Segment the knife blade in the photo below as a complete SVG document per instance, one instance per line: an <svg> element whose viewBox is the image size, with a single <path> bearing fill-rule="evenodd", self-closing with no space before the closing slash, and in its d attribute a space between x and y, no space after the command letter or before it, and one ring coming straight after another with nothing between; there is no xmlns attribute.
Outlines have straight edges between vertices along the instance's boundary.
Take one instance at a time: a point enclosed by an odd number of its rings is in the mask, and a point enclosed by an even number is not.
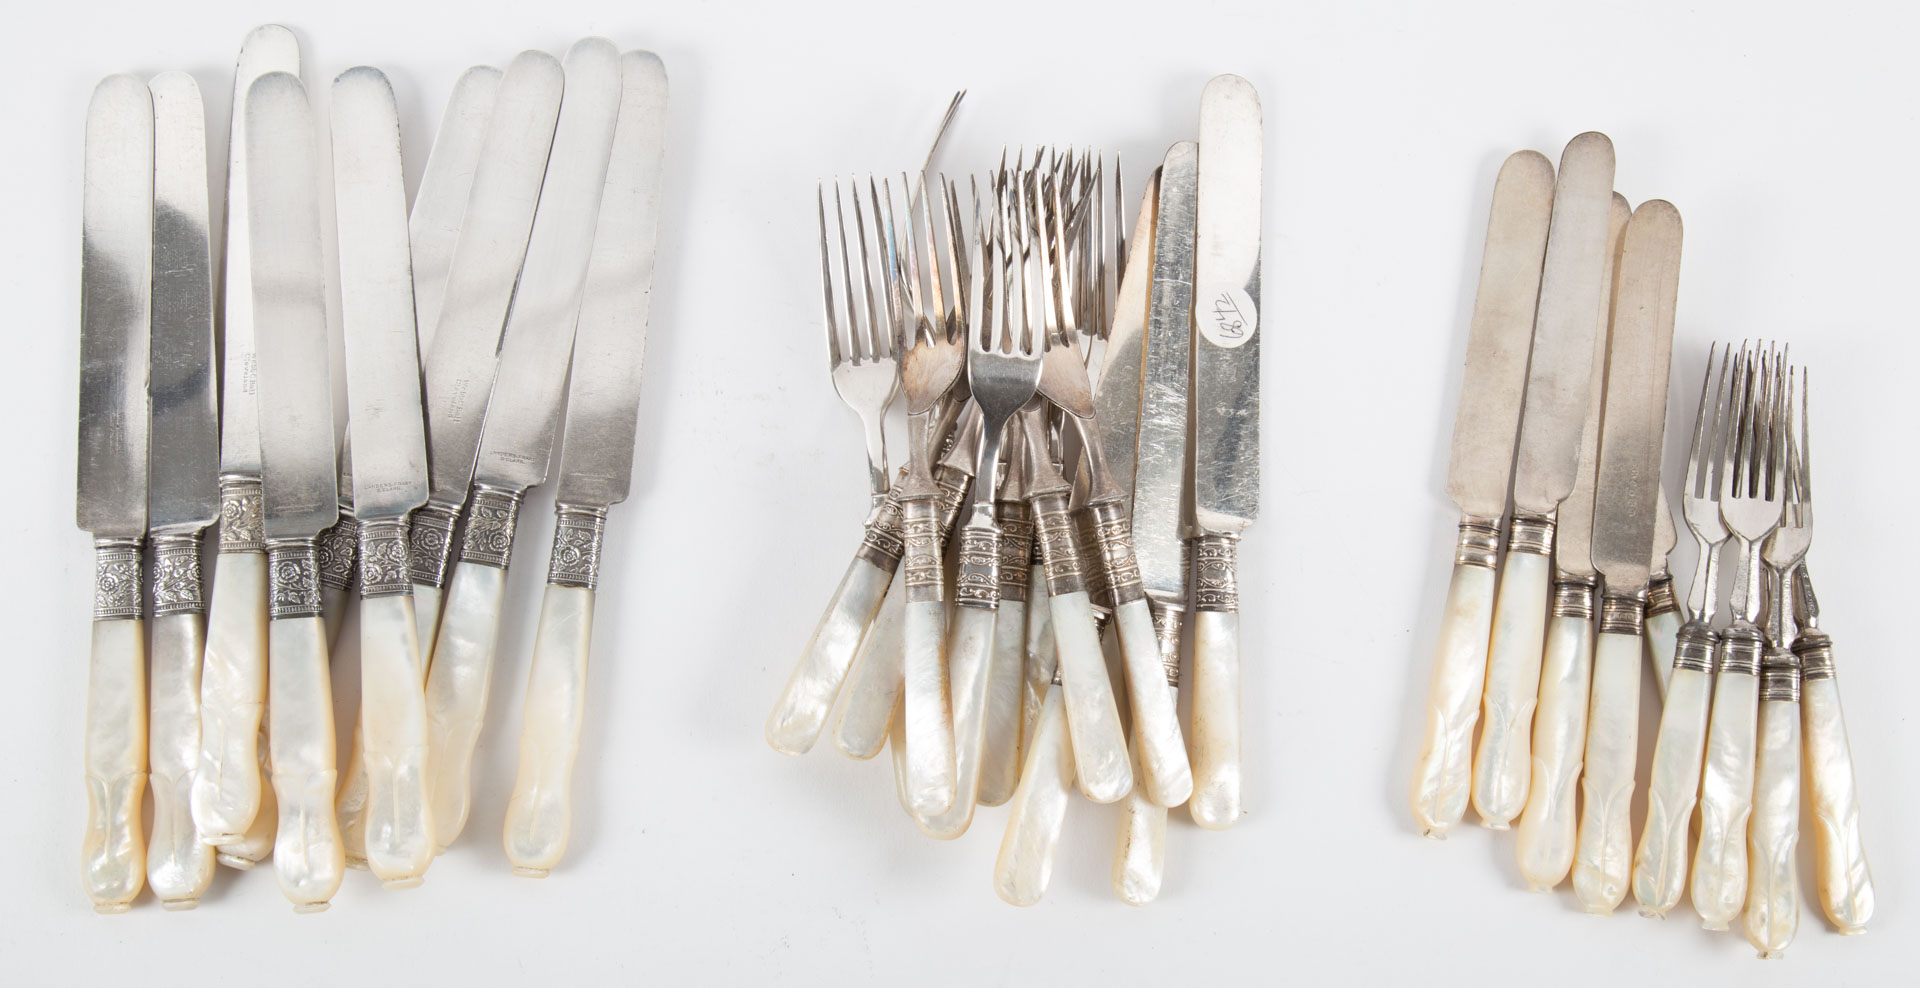
<svg viewBox="0 0 1920 988"><path fill-rule="evenodd" d="M337 519L333 401L329 367L326 274L322 255L315 120L303 84L292 74L271 71L253 82L245 102L249 253L258 370L262 482L269 579L269 748L279 823L273 858L281 890L300 913L324 910L340 882L345 863L333 811L335 745L325 629L321 613L316 537Z"/></svg>
<svg viewBox="0 0 1920 988"><path fill-rule="evenodd" d="M84 755L89 811L82 844L83 886L98 913L123 913L143 886L145 858L141 814L147 778L146 697L141 545L146 534L149 436L148 374L153 260L154 122L152 99L146 83L131 75L113 75L97 84L87 111L84 147L79 406L76 514L78 526L94 536L95 586Z"/></svg>
<svg viewBox="0 0 1920 988"><path fill-rule="evenodd" d="M1148 597L1161 610L1186 608L1188 559L1185 541L1191 491L1186 481L1188 440L1187 398L1191 372L1191 340L1198 148L1184 141L1169 149L1160 172L1151 259L1142 273L1149 277L1147 318L1141 350L1141 380L1132 500L1135 553ZM1109 352L1121 347L1110 341Z"/></svg>
<svg viewBox="0 0 1920 988"><path fill-rule="evenodd" d="M589 38L573 44L565 58L565 93L520 275L501 339L499 365L475 466L465 533L429 666L426 695L430 728L432 814L439 847L449 846L463 829L470 806L471 763L486 705L505 581L519 505L527 489L545 479L576 327L621 98L622 72L619 52L607 39Z"/></svg>

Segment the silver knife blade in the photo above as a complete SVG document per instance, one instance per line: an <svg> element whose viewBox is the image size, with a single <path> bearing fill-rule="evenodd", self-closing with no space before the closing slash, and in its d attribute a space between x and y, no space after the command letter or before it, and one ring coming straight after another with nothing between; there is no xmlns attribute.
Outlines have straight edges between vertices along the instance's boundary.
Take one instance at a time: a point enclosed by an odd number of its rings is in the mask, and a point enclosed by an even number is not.
<svg viewBox="0 0 1920 988"><path fill-rule="evenodd" d="M146 534L149 424L147 385L150 337L150 298L153 257L153 192L154 110L147 83L131 75L113 75L99 82L88 106L85 137L83 187L80 409L78 433L76 518L79 527L101 538L141 538Z"/></svg>
<svg viewBox="0 0 1920 988"><path fill-rule="evenodd" d="M329 365L325 271L322 253L317 178L317 140L314 115L300 79L285 72L272 72L258 78L246 94L246 139L249 252L259 377L259 410L266 535L270 538L313 538L338 519L334 418Z"/></svg>
<svg viewBox="0 0 1920 988"><path fill-rule="evenodd" d="M1117 488L1124 496L1125 512L1130 516L1135 481L1137 442L1140 424L1144 344L1145 340L1160 170L1156 168L1148 178L1132 235L1142 262L1120 274L1118 292L1112 304L1114 315L1104 343L1102 365L1093 388L1093 402L1104 459Z"/></svg>
<svg viewBox="0 0 1920 988"><path fill-rule="evenodd" d="M660 58L651 52L631 51L622 56L622 93L619 114L576 333L560 467L558 502L578 506L607 506L624 500L629 493L660 203L669 84Z"/></svg>
<svg viewBox="0 0 1920 988"><path fill-rule="evenodd" d="M1553 512L1572 490L1578 466L1579 440L1587 410L1596 327L1594 319L1603 295L1602 279L1613 190L1614 152L1609 138L1591 131L1575 137L1565 149L1556 181L1551 225L1542 274L1514 474L1515 512L1542 515Z"/></svg>
<svg viewBox="0 0 1920 988"><path fill-rule="evenodd" d="M501 334L525 254L560 108L564 77L559 61L543 51L526 51L515 57L502 77L449 270L443 303L424 362L424 395L426 404L431 500L457 507L466 501L498 361Z"/></svg>
<svg viewBox="0 0 1920 988"><path fill-rule="evenodd" d="M476 483L523 491L546 477L583 295L621 102L622 70L619 50L607 39L587 38L572 45L565 58L566 89L522 271L507 319L489 411L473 478Z"/></svg>
<svg viewBox="0 0 1920 988"><path fill-rule="evenodd" d="M354 511L360 521L402 517L427 499L427 476L406 203L397 110L390 82L378 69L362 66L346 70L333 81L330 111L340 287L345 344L349 423L358 440L351 449Z"/></svg>
<svg viewBox="0 0 1920 988"><path fill-rule="evenodd" d="M1145 335L1133 507L1132 529L1143 585L1151 600L1184 608L1186 596L1184 535L1191 496L1186 480L1188 452L1188 389L1190 378L1198 148L1193 142L1180 142L1168 151L1161 169L1150 266L1137 253L1133 263L1147 268L1151 278Z"/></svg>
<svg viewBox="0 0 1920 988"><path fill-rule="evenodd" d="M1252 84L1239 76L1223 75L1210 80L1201 97L1195 264L1193 387L1191 406L1194 521L1200 532L1237 536L1257 517L1260 497L1259 433L1262 127L1260 100Z"/></svg>
<svg viewBox="0 0 1920 988"><path fill-rule="evenodd" d="M1582 433L1575 486L1561 506L1553 547L1556 566L1560 572L1591 579L1596 573L1592 560L1592 517L1598 453L1598 445L1605 389L1606 355L1611 335L1610 327L1615 267L1624 231L1632 211L1626 199L1616 191L1610 209L1608 243L1603 282L1607 287L1602 296L1595 337L1588 410Z"/></svg>
<svg viewBox="0 0 1920 988"><path fill-rule="evenodd" d="M1648 582L1659 497L1670 362L1683 228L1677 209L1663 200L1650 200L1636 209L1627 227L1618 266L1604 419L1601 433L1594 517L1594 561L1611 591L1644 588Z"/></svg>
<svg viewBox="0 0 1920 988"><path fill-rule="evenodd" d="M257 370L249 252L245 119L246 96L253 82L263 74L276 71L299 75L299 45L291 30L271 23L252 30L244 41L236 65L229 140L221 318L222 351L220 473L259 477L261 462L257 407Z"/></svg>
<svg viewBox="0 0 1920 988"><path fill-rule="evenodd" d="M204 108L197 83L185 72L166 72L150 80L154 117L152 345L149 390L151 417L148 505L150 529L159 534L194 534L212 523L218 514L219 427L215 391L214 317Z"/></svg>
<svg viewBox="0 0 1920 988"><path fill-rule="evenodd" d="M439 317L454 252L471 193L483 143L502 73L492 66L474 66L457 80L427 160L408 221L419 349L425 353Z"/></svg>

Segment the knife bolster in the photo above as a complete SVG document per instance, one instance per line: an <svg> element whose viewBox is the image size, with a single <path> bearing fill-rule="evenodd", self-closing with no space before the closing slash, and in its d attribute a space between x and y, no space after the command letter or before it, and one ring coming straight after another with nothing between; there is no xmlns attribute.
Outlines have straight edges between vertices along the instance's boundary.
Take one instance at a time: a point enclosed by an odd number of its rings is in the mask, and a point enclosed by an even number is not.
<svg viewBox="0 0 1920 988"><path fill-rule="evenodd" d="M1500 544L1500 528L1499 519L1484 519L1464 516L1459 525L1455 561L1456 565L1480 567L1491 570L1496 568Z"/></svg>
<svg viewBox="0 0 1920 988"><path fill-rule="evenodd" d="M997 608L1000 600L1000 578L1001 534L996 528L969 525L961 530L957 556L956 603L960 606L982 608Z"/></svg>
<svg viewBox="0 0 1920 988"><path fill-rule="evenodd" d="M263 488L261 479L234 475L224 475L219 480L221 499L221 513L219 529L219 551L223 553L234 552L265 552Z"/></svg>
<svg viewBox="0 0 1920 988"><path fill-rule="evenodd" d="M340 514L336 523L321 533L316 543L320 577L323 586L343 592L349 588L355 575L358 549L360 540L360 526L353 513L353 502L344 498L339 501Z"/></svg>
<svg viewBox="0 0 1920 988"><path fill-rule="evenodd" d="M366 599L393 596L412 596L412 586L407 543L407 522L403 517L356 523L357 533L361 598ZM325 579L324 548L321 579ZM344 514L337 528L347 524Z"/></svg>
<svg viewBox="0 0 1920 988"><path fill-rule="evenodd" d="M151 577L154 616L158 617L175 614L205 614L207 609L202 578L200 532L190 534L155 536L150 540L154 551L154 568Z"/></svg>
<svg viewBox="0 0 1920 988"><path fill-rule="evenodd" d="M1562 572L1554 581L1552 599L1552 616L1567 617L1588 621L1594 618L1597 592L1597 580L1593 577Z"/></svg>
<svg viewBox="0 0 1920 988"><path fill-rule="evenodd" d="M1508 552L1546 555L1551 553L1556 523L1552 515L1517 514L1513 517L1508 544Z"/></svg>
<svg viewBox="0 0 1920 988"><path fill-rule="evenodd" d="M408 540L409 561L412 583L435 588L444 588L447 581L455 526L462 510L459 505L449 506L431 501L412 512Z"/></svg>
<svg viewBox="0 0 1920 988"><path fill-rule="evenodd" d="M1031 500L1038 541L1046 571L1049 595L1063 596L1077 592L1087 592L1088 586L1068 510L1068 492L1061 491L1036 494Z"/></svg>
<svg viewBox="0 0 1920 988"><path fill-rule="evenodd" d="M1184 611L1182 607L1154 602L1151 611L1152 618L1159 655L1169 687L1178 690L1181 681L1180 658L1180 645Z"/></svg>
<svg viewBox="0 0 1920 988"><path fill-rule="evenodd" d="M558 504L547 579L549 585L571 587L592 591L597 590L599 566L603 544L607 510L603 507Z"/></svg>
<svg viewBox="0 0 1920 988"><path fill-rule="evenodd" d="M1693 621L1684 625L1677 634L1674 653L1674 669L1688 669L1711 675L1715 670L1715 647L1719 636L1703 622Z"/></svg>
<svg viewBox="0 0 1920 988"><path fill-rule="evenodd" d="M1612 634L1619 635L1640 636L1644 634L1646 611L1646 593L1644 589L1628 591L1609 588L1604 595L1601 606L1599 632L1603 635Z"/></svg>
<svg viewBox="0 0 1920 988"><path fill-rule="evenodd" d="M461 560L504 570L508 568L518 511L525 492L475 483L470 494L465 529L461 549Z"/></svg>
<svg viewBox="0 0 1920 988"><path fill-rule="evenodd" d="M895 483L871 512L864 528L860 546L855 554L890 574L897 568L903 555L901 483Z"/></svg>
<svg viewBox="0 0 1920 988"><path fill-rule="evenodd" d="M1649 617L1662 614L1680 611L1680 605L1674 590L1674 582L1671 575L1661 575L1652 578L1649 586L1647 612Z"/></svg>
<svg viewBox="0 0 1920 988"><path fill-rule="evenodd" d="M1230 535L1208 534L1192 540L1194 575L1193 603L1196 611L1225 612L1237 612L1238 602L1236 554L1238 537Z"/></svg>
<svg viewBox="0 0 1920 988"><path fill-rule="evenodd" d="M272 620L278 620L322 616L323 607L320 592L317 540L310 538L270 539L267 546L269 587L269 615Z"/></svg>
<svg viewBox="0 0 1920 988"><path fill-rule="evenodd" d="M96 538L95 543L95 573L96 583L93 613L94 621L137 620L142 617L143 590L141 556L141 538Z"/></svg>

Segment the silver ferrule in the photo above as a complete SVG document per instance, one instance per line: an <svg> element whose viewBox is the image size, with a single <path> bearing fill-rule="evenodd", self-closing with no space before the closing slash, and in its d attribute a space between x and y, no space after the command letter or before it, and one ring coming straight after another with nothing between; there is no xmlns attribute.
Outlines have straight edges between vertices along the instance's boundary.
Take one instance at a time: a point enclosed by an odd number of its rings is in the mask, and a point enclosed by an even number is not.
<svg viewBox="0 0 1920 988"><path fill-rule="evenodd" d="M1087 591L1097 615L1111 612L1115 607L1110 593L1112 586L1108 571L1100 558L1102 551L1098 541L1097 528L1091 511L1084 507L1073 509L1073 496L1069 494L1069 507L1076 547L1081 550L1083 575L1087 585Z"/></svg>
<svg viewBox="0 0 1920 988"><path fill-rule="evenodd" d="M1551 553L1555 531L1555 518L1550 515L1517 514L1513 517L1507 548L1509 552L1547 555Z"/></svg>
<svg viewBox="0 0 1920 988"><path fill-rule="evenodd" d="M1068 509L1069 494L1063 490L1035 495L1031 500L1038 541L1047 576L1049 595L1056 596L1088 591L1088 586Z"/></svg>
<svg viewBox="0 0 1920 988"><path fill-rule="evenodd" d="M999 594L1002 601L1027 601L1029 596L1030 564L1033 548L1034 525L1032 521L1030 508L1023 500L1007 501L998 502L997 514L1000 531Z"/></svg>
<svg viewBox="0 0 1920 988"><path fill-rule="evenodd" d="M1740 674L1756 676L1760 673L1761 659L1765 649L1765 639L1758 630L1749 624L1742 624L1728 628L1721 636L1718 661L1719 674Z"/></svg>
<svg viewBox="0 0 1920 988"><path fill-rule="evenodd" d="M267 547L269 583L269 614L275 620L322 616L322 605L316 542L311 538L270 539Z"/></svg>
<svg viewBox="0 0 1920 988"><path fill-rule="evenodd" d="M905 500L902 506L904 584L909 602L935 602L944 600L944 577L941 555L943 543L939 502L921 497Z"/></svg>
<svg viewBox="0 0 1920 988"><path fill-rule="evenodd" d="M344 592L351 585L356 571L356 557L358 552L360 526L354 514L352 500L342 499L339 504L341 513L335 524L322 533L316 543L322 585Z"/></svg>
<svg viewBox="0 0 1920 988"><path fill-rule="evenodd" d="M1644 634L1646 609L1645 590L1620 591L1609 588L1601 599L1599 633L1639 636Z"/></svg>
<svg viewBox="0 0 1920 988"><path fill-rule="evenodd" d="M508 568L519 508L525 492L476 483L472 489L466 514L466 525L461 546L461 560L504 570Z"/></svg>
<svg viewBox="0 0 1920 988"><path fill-rule="evenodd" d="M1648 603L1647 612L1649 616L1676 612L1680 611L1680 604L1674 590L1674 581L1670 575L1660 575L1651 579L1648 591Z"/></svg>
<svg viewBox="0 0 1920 988"><path fill-rule="evenodd" d="M958 546L955 597L957 606L996 608L1000 601L999 566L1002 549L1000 532L994 528L970 525L961 530Z"/></svg>
<svg viewBox="0 0 1920 988"><path fill-rule="evenodd" d="M390 518L357 523L360 593L363 599L412 595L412 586L408 545L408 524L406 518ZM324 557L322 563L322 581L326 579Z"/></svg>
<svg viewBox="0 0 1920 988"><path fill-rule="evenodd" d="M1236 612L1238 607L1236 552L1237 554L1237 537L1228 535L1210 535L1191 540L1193 560L1193 606L1197 611Z"/></svg>
<svg viewBox="0 0 1920 988"><path fill-rule="evenodd" d="M441 589L446 585L453 546L453 533L460 514L460 507L430 502L412 512L408 538L409 566L412 583Z"/></svg>
<svg viewBox="0 0 1920 988"><path fill-rule="evenodd" d="M1800 660L1802 681L1812 681L1836 678L1831 638L1823 632L1816 630L1802 630L1796 638L1792 646L1792 651Z"/></svg>
<svg viewBox="0 0 1920 988"><path fill-rule="evenodd" d="M174 614L205 614L207 609L202 576L200 533L154 536L150 540L155 557L151 580L153 612L156 617Z"/></svg>
<svg viewBox="0 0 1920 988"><path fill-rule="evenodd" d="M870 514L864 529L860 546L856 553L859 558L865 559L886 572L891 573L897 569L903 555L902 527L901 484L896 483Z"/></svg>
<svg viewBox="0 0 1920 988"><path fill-rule="evenodd" d="M218 479L221 498L221 514L219 526L219 552L251 552L262 553L266 552L263 487L260 478L234 475L224 475Z"/></svg>
<svg viewBox="0 0 1920 988"><path fill-rule="evenodd" d="M1151 612L1159 656L1168 685L1177 690L1181 680L1180 655L1180 642L1184 611L1181 607L1156 603L1151 607Z"/></svg>
<svg viewBox="0 0 1920 988"><path fill-rule="evenodd" d="M939 521L938 532L943 545L954 530L971 486L972 477L963 471L943 465L936 473L938 517Z"/></svg>
<svg viewBox="0 0 1920 988"><path fill-rule="evenodd" d="M1095 541L1101 554L1112 604L1115 608L1146 597L1131 532L1131 524L1126 505L1116 501L1092 505L1089 510L1093 521Z"/></svg>
<svg viewBox="0 0 1920 988"><path fill-rule="evenodd" d="M579 588L591 591L597 590L599 566L602 552L607 508L576 505L556 504L554 536L551 545L547 584Z"/></svg>
<svg viewBox="0 0 1920 988"><path fill-rule="evenodd" d="M1459 525L1455 561L1456 565L1473 566L1489 569L1496 569L1500 542L1500 532L1498 519L1484 519L1464 517Z"/></svg>
<svg viewBox="0 0 1920 988"><path fill-rule="evenodd" d="M1593 577L1583 575L1562 573L1554 581L1552 590L1551 613L1557 617L1567 617L1591 621L1595 614L1598 591L1598 581Z"/></svg>
<svg viewBox="0 0 1920 988"><path fill-rule="evenodd" d="M1759 696L1762 701L1773 700L1777 701L1798 702L1801 698L1802 674L1800 660L1791 649L1768 647L1762 666Z"/></svg>
<svg viewBox="0 0 1920 988"><path fill-rule="evenodd" d="M1719 636L1702 621L1689 621L1677 632L1673 669L1688 669L1710 674L1714 672L1718 640Z"/></svg>
<svg viewBox="0 0 1920 988"><path fill-rule="evenodd" d="M143 597L141 547L142 540L137 538L96 538L94 542L96 582L93 615L94 621L115 620L137 620L143 616Z"/></svg>

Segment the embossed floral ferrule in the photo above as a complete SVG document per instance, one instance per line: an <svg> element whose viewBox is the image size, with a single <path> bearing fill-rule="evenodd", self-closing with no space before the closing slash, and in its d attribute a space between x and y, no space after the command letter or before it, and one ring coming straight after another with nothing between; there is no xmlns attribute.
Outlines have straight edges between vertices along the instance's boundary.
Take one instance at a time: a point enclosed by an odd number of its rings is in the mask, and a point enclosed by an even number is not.
<svg viewBox="0 0 1920 988"><path fill-rule="evenodd" d="M412 512L408 537L409 566L412 583L441 589L446 585L453 546L453 533L460 514L460 507L430 502Z"/></svg>
<svg viewBox="0 0 1920 988"><path fill-rule="evenodd" d="M322 616L319 575L318 552L314 539L291 538L268 541L269 615L275 620Z"/></svg>
<svg viewBox="0 0 1920 988"><path fill-rule="evenodd" d="M1115 608L1145 597L1141 574L1137 561L1131 531L1131 522L1125 504L1115 501L1091 505L1088 510L1092 521L1094 542L1101 554L1106 577L1105 584L1111 605Z"/></svg>
<svg viewBox="0 0 1920 988"><path fill-rule="evenodd" d="M547 582L552 585L596 590L606 519L606 508L560 504L556 506L554 537L551 547Z"/></svg>
<svg viewBox="0 0 1920 988"><path fill-rule="evenodd" d="M207 609L202 576L200 533L155 536L150 539L154 556L152 583L153 612L156 617L174 614L205 614Z"/></svg>
<svg viewBox="0 0 1920 988"><path fill-rule="evenodd" d="M466 514L466 526L461 546L461 560L502 569L508 568L517 520L517 513L525 493L477 484L472 489Z"/></svg>
<svg viewBox="0 0 1920 988"><path fill-rule="evenodd" d="M962 529L958 546L958 564L955 585L955 600L958 605L967 607L996 608L1000 599L1000 560L1002 549L1000 532L993 528L969 526Z"/></svg>
<svg viewBox="0 0 1920 988"><path fill-rule="evenodd" d="M941 552L944 540L939 517L940 506L935 500L921 497L906 499L902 505L904 583L908 602L940 601L945 599Z"/></svg>
<svg viewBox="0 0 1920 988"><path fill-rule="evenodd" d="M323 585L341 591L348 589L354 578L360 539L360 526L353 513L353 503L343 498L339 504L341 512L336 523L321 533L316 542L320 579Z"/></svg>
<svg viewBox="0 0 1920 988"><path fill-rule="evenodd" d="M1037 539L1046 571L1049 593L1054 597L1089 590L1080 552L1075 537L1073 525L1068 513L1068 494L1064 492L1037 493L1031 500Z"/></svg>
<svg viewBox="0 0 1920 988"><path fill-rule="evenodd" d="M903 554L901 484L896 482L872 512L864 528L860 546L856 553L857 557L864 559L886 572L891 573L897 569Z"/></svg>
<svg viewBox="0 0 1920 988"><path fill-rule="evenodd" d="M1005 601L1025 601L1029 599L1030 561L1034 548L1034 524L1031 518L1031 510L1024 500L1001 500L997 506L998 521L1001 531L999 577L1000 598Z"/></svg>
<svg viewBox="0 0 1920 988"><path fill-rule="evenodd" d="M408 523L403 517L365 521L357 524L360 585L360 594L363 599L411 595L412 585L408 543Z"/></svg>
<svg viewBox="0 0 1920 988"><path fill-rule="evenodd" d="M262 482L256 477L225 475L220 478L221 515L219 523L219 552L250 552L263 553L267 550L264 529L264 503Z"/></svg>
<svg viewBox="0 0 1920 988"><path fill-rule="evenodd" d="M1226 535L1206 535L1192 541L1194 574L1193 605L1198 611L1236 612L1238 605L1237 570L1237 537Z"/></svg>
<svg viewBox="0 0 1920 988"><path fill-rule="evenodd" d="M143 616L143 595L140 539L103 538L95 540L95 575L96 581L93 614L94 621L137 620Z"/></svg>

